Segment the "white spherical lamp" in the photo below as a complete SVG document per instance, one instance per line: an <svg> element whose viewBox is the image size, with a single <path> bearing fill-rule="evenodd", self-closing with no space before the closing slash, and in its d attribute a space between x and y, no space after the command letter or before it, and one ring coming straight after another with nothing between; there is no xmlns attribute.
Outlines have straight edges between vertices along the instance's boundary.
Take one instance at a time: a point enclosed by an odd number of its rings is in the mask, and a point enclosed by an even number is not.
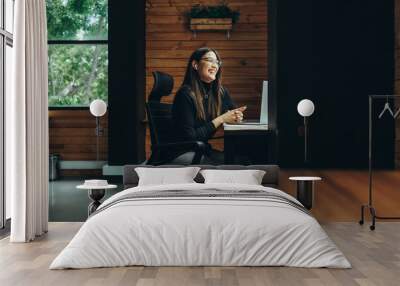
<svg viewBox="0 0 400 286"><path fill-rule="evenodd" d="M90 113L94 116L96 117L96 127L95 131L96 135L96 159L98 162L99 158L99 136L102 136L103 132L103 130L100 125L100 121L99 118L105 114L107 110L107 106L105 102L104 101L100 99L95 99L97 100L93 100L90 104Z"/></svg>
<svg viewBox="0 0 400 286"><path fill-rule="evenodd" d="M304 117L307 117L312 115L315 109L314 105L312 101L308 99L304 99L300 101L297 106L297 110L300 115Z"/></svg>
<svg viewBox="0 0 400 286"><path fill-rule="evenodd" d="M97 100L92 101L90 105L90 111L92 115L96 117L100 117L104 115L105 114L107 110L107 106L105 102L104 101L100 99L95 99Z"/></svg>
<svg viewBox="0 0 400 286"><path fill-rule="evenodd" d="M304 118L304 163L307 163L308 161L307 139L308 135L308 127L307 118L313 114L315 109L315 107L312 101L308 99L303 99L298 103L297 108L298 113Z"/></svg>

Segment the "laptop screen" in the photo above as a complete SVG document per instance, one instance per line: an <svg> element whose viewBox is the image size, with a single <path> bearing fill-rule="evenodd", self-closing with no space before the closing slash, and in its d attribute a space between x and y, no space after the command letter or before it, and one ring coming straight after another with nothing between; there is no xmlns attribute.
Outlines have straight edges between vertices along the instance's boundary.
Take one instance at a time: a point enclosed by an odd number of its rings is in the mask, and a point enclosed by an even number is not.
<svg viewBox="0 0 400 286"><path fill-rule="evenodd" d="M263 124L268 124L268 81L263 81L262 92L261 104L260 115L260 123Z"/></svg>

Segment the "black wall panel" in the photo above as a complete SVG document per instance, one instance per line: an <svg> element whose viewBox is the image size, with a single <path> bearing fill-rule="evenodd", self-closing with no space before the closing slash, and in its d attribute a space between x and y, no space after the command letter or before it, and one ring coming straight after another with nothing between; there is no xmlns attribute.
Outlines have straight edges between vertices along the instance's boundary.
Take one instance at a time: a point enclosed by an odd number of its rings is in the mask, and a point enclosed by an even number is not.
<svg viewBox="0 0 400 286"><path fill-rule="evenodd" d="M309 143L310 166L332 168L356 168L368 166L368 94L393 94L394 78L394 1L351 0L321 1L313 0L297 1L277 0L277 36L273 39L277 40L277 68L271 71L276 73L278 89L277 98L278 105L279 151L280 165L288 167L303 167L303 137L299 136L298 127L302 125L303 119L296 111L297 103L304 98L309 98L314 102L316 109L309 121L310 138ZM385 128L379 128L374 135L379 139L376 143L377 157L376 165L382 167L392 167L394 160L394 121L385 121Z"/></svg>
<svg viewBox="0 0 400 286"><path fill-rule="evenodd" d="M145 118L144 109L145 79L145 5L144 0L136 1L122 1L110 0L109 3L109 140L108 144L109 148L109 165L123 165L129 163L141 163L145 158L144 144L145 136L145 129L142 122Z"/></svg>

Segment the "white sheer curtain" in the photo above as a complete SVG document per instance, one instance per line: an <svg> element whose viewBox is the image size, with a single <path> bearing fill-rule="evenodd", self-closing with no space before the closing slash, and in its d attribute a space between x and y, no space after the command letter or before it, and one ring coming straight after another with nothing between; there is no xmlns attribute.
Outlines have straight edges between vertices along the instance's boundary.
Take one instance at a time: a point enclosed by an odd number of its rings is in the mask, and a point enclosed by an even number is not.
<svg viewBox="0 0 400 286"><path fill-rule="evenodd" d="M47 231L48 225L48 94L48 80L47 31L45 0L17 0L15 4L14 58L15 62L13 81L14 87L14 93L9 99L6 117L8 138L6 144L7 155L6 159L9 177L7 179L12 192L11 231L10 242L26 242L31 240Z"/></svg>

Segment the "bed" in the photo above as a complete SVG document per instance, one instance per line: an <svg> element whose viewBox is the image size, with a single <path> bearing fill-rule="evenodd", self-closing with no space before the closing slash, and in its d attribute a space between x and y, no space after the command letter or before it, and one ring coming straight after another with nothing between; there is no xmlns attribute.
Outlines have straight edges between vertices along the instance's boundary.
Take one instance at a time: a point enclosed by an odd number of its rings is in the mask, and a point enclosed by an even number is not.
<svg viewBox="0 0 400 286"><path fill-rule="evenodd" d="M262 185L205 183L200 172L195 179L196 183L138 186L138 175L135 171L136 165L129 165L124 167L123 181L125 190L106 200L99 208L84 224L72 240L50 265L50 269L109 267L137 265L152 266L277 266L351 268L350 264L312 215L293 197L277 189L279 174L279 167L275 165L236 166L198 166L202 169L247 170L257 169L267 171L262 178ZM164 166L170 168L179 166Z"/></svg>

